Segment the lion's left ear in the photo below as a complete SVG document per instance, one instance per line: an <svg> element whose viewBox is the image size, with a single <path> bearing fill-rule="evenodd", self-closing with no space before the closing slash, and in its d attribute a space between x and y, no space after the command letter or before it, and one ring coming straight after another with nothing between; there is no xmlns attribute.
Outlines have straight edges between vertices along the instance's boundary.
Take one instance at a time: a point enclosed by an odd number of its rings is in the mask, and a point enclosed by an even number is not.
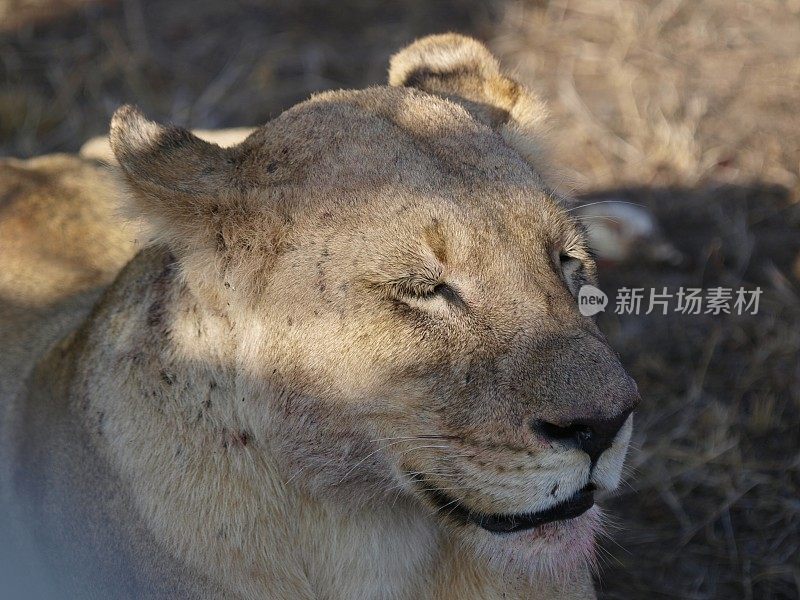
<svg viewBox="0 0 800 600"><path fill-rule="evenodd" d="M389 85L411 87L447 98L462 105L478 119L501 132L508 143L537 166L542 162L540 145L544 134L547 110L544 104L535 94L501 71L498 62L482 43L460 34L448 33L425 37L404 48L391 58L389 70Z"/></svg>

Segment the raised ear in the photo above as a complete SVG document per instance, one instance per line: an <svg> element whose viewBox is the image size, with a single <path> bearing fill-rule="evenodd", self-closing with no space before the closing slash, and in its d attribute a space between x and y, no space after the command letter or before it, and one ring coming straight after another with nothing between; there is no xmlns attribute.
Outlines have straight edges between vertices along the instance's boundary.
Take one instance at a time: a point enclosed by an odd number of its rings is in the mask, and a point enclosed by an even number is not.
<svg viewBox="0 0 800 600"><path fill-rule="evenodd" d="M200 139L185 129L173 126L164 126L148 120L134 107L127 105L118 109L113 116L110 127L110 145L133 193L130 211L146 218L155 226L155 232L168 241L176 241L181 245L193 245L212 228L214 217L225 203L231 202L235 191L234 170L230 151Z"/></svg>
<svg viewBox="0 0 800 600"><path fill-rule="evenodd" d="M269 195L259 174L267 168L261 163L268 160L254 156L246 142L226 149L206 142L184 129L172 126L163 126L148 120L132 106L123 106L114 113L110 129L110 143L131 193L126 195L127 209L131 216L144 217L153 236L167 244L177 257L188 285L194 289L199 297L223 310L234 291L242 298L258 298L255 292L265 280L259 276L270 268L287 220L275 210L262 210Z"/></svg>
<svg viewBox="0 0 800 600"><path fill-rule="evenodd" d="M510 145L518 150L531 162L538 166L543 162L541 144L546 131L547 108L533 92L502 72L498 63L485 46L476 40L459 34L448 33L429 36L416 41L392 56L389 69L389 83L393 86L412 87L450 99L462 105L481 121L500 131Z"/></svg>

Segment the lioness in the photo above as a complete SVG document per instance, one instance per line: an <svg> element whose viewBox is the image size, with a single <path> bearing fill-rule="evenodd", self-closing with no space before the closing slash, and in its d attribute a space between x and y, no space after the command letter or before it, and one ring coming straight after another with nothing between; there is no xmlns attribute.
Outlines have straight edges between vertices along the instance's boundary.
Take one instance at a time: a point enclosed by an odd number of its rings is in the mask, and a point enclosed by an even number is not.
<svg viewBox="0 0 800 600"><path fill-rule="evenodd" d="M18 349L3 356L6 458L12 515L31 532L21 542L54 582L58 597L340 599L593 598L590 570L600 518L593 492L618 486L638 391L593 321L580 315L574 295L596 272L582 229L546 184L537 167L543 106L529 91L502 73L487 49L472 39L449 34L421 39L392 58L388 87L323 93L287 111L230 149L203 141L184 129L155 124L128 105L115 112L109 139L125 181L128 213L147 219L155 242L130 260L81 324L68 328L51 313L90 306L107 268L67 303L43 300L37 313L46 327L5 317L2 334ZM132 234L112 244L126 259ZM13 274L18 262L0 257L2 269ZM74 259L81 264L98 260L90 251Z"/></svg>

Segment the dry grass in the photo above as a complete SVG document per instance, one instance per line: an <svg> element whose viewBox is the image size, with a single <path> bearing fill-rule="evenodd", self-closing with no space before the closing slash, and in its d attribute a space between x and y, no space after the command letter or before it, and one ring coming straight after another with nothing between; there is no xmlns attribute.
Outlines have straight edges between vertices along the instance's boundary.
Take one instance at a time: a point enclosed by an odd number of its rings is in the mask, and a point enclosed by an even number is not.
<svg viewBox="0 0 800 600"><path fill-rule="evenodd" d="M519 75L545 91L562 121L559 131L570 150L562 162L572 167L581 186L615 186L621 183L697 185L709 181L769 181L794 189L798 184L800 114L796 109L800 94L800 2L705 0L664 0L656 3L637 0L564 0L550 2L544 9L516 3L507 11L492 46L512 65L516 65Z"/></svg>
<svg viewBox="0 0 800 600"><path fill-rule="evenodd" d="M339 87L355 87L384 80L389 56L397 47L418 37L448 27L476 30L489 12L480 0L462 0L446 3L417 0L387 3L354 0L330 3L319 0L295 1L133 0L94 2L83 0L84 8L57 19L19 28L0 36L0 153L28 156L47 151L77 149L88 135L104 133L114 108L125 101L134 101L150 116L206 128L259 124L316 91ZM54 0L26 0L49 8ZM1 5L21 0L0 0Z"/></svg>
<svg viewBox="0 0 800 600"><path fill-rule="evenodd" d="M619 524L608 544L600 588L606 598L796 598L800 596L800 164L800 7L798 1L580 0L531 3L456 0L373 3L362 0L284 2L236 2L127 0L93 5L35 26L16 24L0 37L0 153L27 155L78 148L87 136L103 132L112 109L122 101L137 101L149 114L203 128L259 123L316 90L381 82L388 55L401 44L428 32L455 29L481 36L525 80L550 99L557 122L557 162L565 167L563 184L590 198L617 197L651 207L669 238L688 258L678 266L649 264L643 259L604 270L602 287L760 286L765 290L758 316L604 316L602 324L640 384L644 402L638 418L630 484L606 503Z"/></svg>

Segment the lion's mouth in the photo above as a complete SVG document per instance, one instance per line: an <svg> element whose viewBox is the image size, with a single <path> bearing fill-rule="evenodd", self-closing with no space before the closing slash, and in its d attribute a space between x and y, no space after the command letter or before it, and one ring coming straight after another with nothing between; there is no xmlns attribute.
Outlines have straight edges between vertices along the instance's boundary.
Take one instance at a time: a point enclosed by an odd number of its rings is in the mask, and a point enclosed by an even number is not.
<svg viewBox="0 0 800 600"><path fill-rule="evenodd" d="M476 525L492 533L499 534L506 534L520 532L552 522L572 519L588 511L594 505L594 485L589 484L568 498L544 510L530 513L506 514L488 514L475 511L467 507L461 502L429 484L422 476L416 474L411 477L418 483L421 490L436 506L439 512L446 516L462 523Z"/></svg>

